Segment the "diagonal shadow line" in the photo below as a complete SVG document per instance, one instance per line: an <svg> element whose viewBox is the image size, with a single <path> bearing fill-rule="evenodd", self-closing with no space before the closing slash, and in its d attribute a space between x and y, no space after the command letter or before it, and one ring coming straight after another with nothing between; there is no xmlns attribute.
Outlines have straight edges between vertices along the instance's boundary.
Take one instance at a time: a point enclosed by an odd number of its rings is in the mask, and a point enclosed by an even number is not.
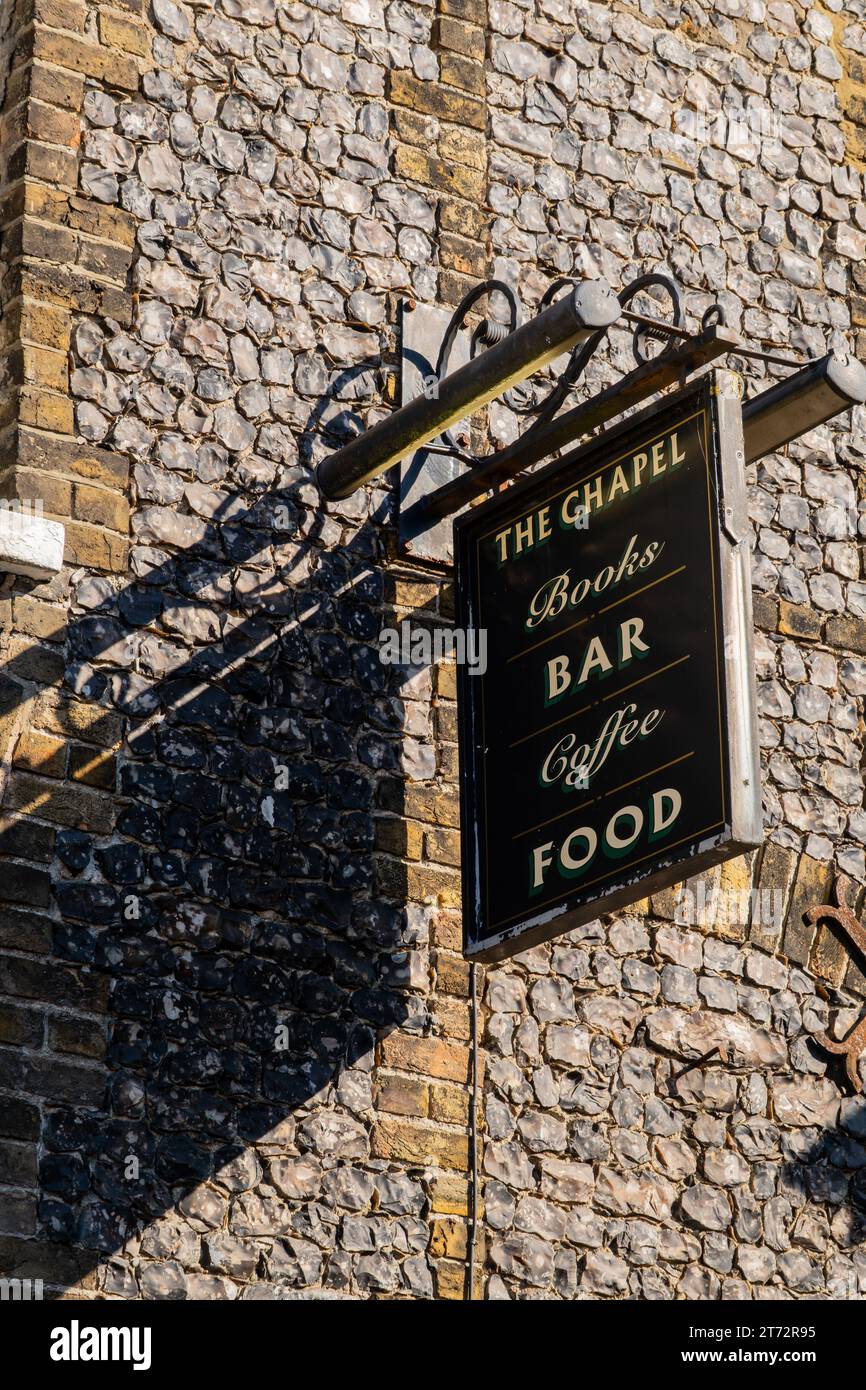
<svg viewBox="0 0 866 1390"><path fill-rule="evenodd" d="M335 1112L314 1105L316 1098L367 1072L374 1040L394 1026L420 1026L407 981L378 974L377 964L403 947L402 922L382 909L400 900L399 891L365 897L370 910L356 914L353 893L302 873L272 879L273 906L258 911L232 899L230 879L180 894L165 882L148 892L149 911L128 929L117 921L117 899L136 879L114 886L112 898L79 895L94 862L93 838L78 830L63 845L69 876L55 928L54 955L59 970L86 966L114 987L105 1015L114 1022L107 1059L86 1067L96 1084L90 1096L62 1096L69 1081L55 1055L50 1061L53 1079L27 1061L2 1075L2 1083L45 1098L40 1217L49 1240L41 1254L35 1242L15 1252L0 1239L4 1272L74 1284L107 1259L112 1293L131 1293L125 1275L111 1258L133 1234L158 1221L159 1230L145 1237L142 1285L148 1297L182 1297L189 1254L177 1222L159 1220L182 1205L195 1215L203 1269L211 1279L261 1277L267 1283L301 1288L317 1281L338 1292L348 1286L348 1269L329 1237L341 1212L337 1184L368 1179L380 1212L415 1220L415 1211L398 1178L366 1173L349 1109L342 1107L343 1144L321 1163L312 1142ZM847 1250L858 1253L866 1238L866 1127L859 1112L842 1126L804 1137L802 1152L781 1163L779 1187L818 1205L831 1189ZM166 699L167 736L212 744L237 738L235 725L208 737L209 724L179 717L206 713L190 704L188 684L216 685L266 711L271 705L256 676L262 619L253 613L231 635L230 650L200 650L157 686ZM164 844L167 807L185 815L206 787L186 784L181 801L161 799L159 783L136 780L124 800L152 841L126 832L115 838L134 856ZM149 717L128 708L135 768L150 772L161 749L135 737ZM113 645L90 626L77 654L95 660ZM289 1027L288 1055L274 1063L273 1032L282 1021ZM15 683L31 681L26 652L8 663ZM320 602L327 574L292 591ZM238 880L238 892L260 865L243 854L243 848ZM302 783L289 796L291 810L313 806ZM362 809L362 818L401 807L388 799ZM181 555L160 571L156 590L169 585ZM311 663L308 646L288 666L305 675ZM122 1177L130 1153L140 1161L141 1178ZM347 553L369 563L368 535ZM304 1177L292 1156L298 1151L318 1175ZM412 1249L426 1249L427 1232L414 1228ZM172 995L172 1018L159 1017L167 989ZM86 996L81 1011L96 1018L98 1000ZM225 791L241 780L224 771L217 779ZM302 681L299 690L309 711L315 697ZM403 735L382 714L385 735ZM351 981L335 1013L336 992ZM382 780L387 797L394 791L388 774ZM117 717L106 710L106 729ZM268 837L261 854L275 849ZM231 974L221 964L234 958Z"/></svg>
<svg viewBox="0 0 866 1390"><path fill-rule="evenodd" d="M69 1067L36 1052L0 1074L0 1084L41 1096L45 1103L40 1215L51 1244L52 1282L73 1282L151 1221L215 1180L216 1201L241 1199L251 1208L248 1147L270 1134L265 1151L276 1165L298 1151L319 1170L327 1203L334 1173L366 1153L365 1130L338 1092L345 1079L366 1097L375 1039L396 1026L423 1027L427 1017L410 992L403 924L406 873L399 865L381 892L369 870L375 816L403 809L397 749L404 735L402 711L373 650L386 597L376 587L376 529L366 522L336 560L306 537L295 569L315 550L320 568L286 593L265 620L255 612L142 691L118 663L102 674L95 666L131 631L148 632L177 588L177 565L206 560L212 539L233 566L260 553L262 505L293 504L284 491L271 493L224 526L119 593L116 605L73 617L68 632L74 691L87 703L110 701L104 719L75 737L111 743L119 713L129 722L121 794L125 807L112 837L73 824L58 832L57 849L68 874L53 884L52 962L67 989L78 967L78 1008L112 1023L106 1059ZM258 1237L257 1266L264 1278L303 1284L311 1272L340 1289L348 1277L309 1212L312 1192L274 1187L272 1165L268 1201L280 1209ZM46 685L35 677L35 646L9 660L0 679L0 714ZM366 652L356 698L347 698L345 647ZM303 721L317 715L329 736L316 745L290 723L295 711ZM13 786L37 783L50 798L59 781L14 771ZM223 1251L204 1249L203 1266L221 1276L230 1259ZM317 1100L336 1093L344 1108L335 1139L332 1110L318 1110ZM0 853L21 856L13 822L0 832ZM289 769L285 792L272 792L275 753ZM109 981L110 1001L81 981L85 974ZM354 727L368 732L364 751L339 734ZM270 802L264 824L250 824L255 799ZM131 1182L119 1176L131 1153L143 1175ZM121 910L129 898L141 898L138 918L126 923ZM6 803L17 817L33 813L25 798ZM379 1205L400 1201L382 1178ZM278 729L263 723L276 709L290 716ZM198 595L208 588L202 571L186 587ZM270 573L246 605L274 588ZM288 855L289 872L271 872L280 855ZM231 760L239 747L252 750L243 766ZM196 867L180 889L179 864ZM287 1132L300 1108L298 1143ZM31 996L36 1000L48 977L40 972ZM282 1026L284 1047L275 1057L274 1038ZM309 614L297 613L306 594L313 600ZM241 729L234 702L246 711ZM247 1232L258 1219L246 1211Z"/></svg>
<svg viewBox="0 0 866 1390"><path fill-rule="evenodd" d="M214 510L204 539L147 572L146 584L131 585L106 604L97 604L91 611L95 616L116 617L125 592L129 596L145 589L158 593L166 589L172 591L177 582L176 562L185 557L201 562L199 574L186 574L180 598L191 600L212 583L221 541L230 536L235 543L223 562L226 570L252 560L274 544L275 528L266 517L284 506L296 527L298 522L297 490L315 483L311 476L293 482L285 488L269 490L241 515L236 511L236 498L229 497ZM299 442L299 451L310 445L330 401L342 387L379 365L377 360L369 359L338 374L331 386L330 395L315 404ZM32 648L7 661L0 670L1 676L34 684L44 683L33 676L32 656L44 649L34 643ZM101 640L95 631L88 645L89 659L94 660L108 651L118 636L112 629ZM22 693L18 701L14 689L0 686L0 714L9 714L16 703L22 703L30 697ZM200 668L204 676L211 662L206 653L200 652L190 659L185 675L194 676ZM322 518L317 515L316 526L306 541L306 556L316 551L314 542L322 533ZM335 432L335 445L350 437L349 424L331 421L331 429ZM148 613L144 623L121 613L135 628L158 620L163 605ZM275 577L288 585L292 573L278 567L260 592L272 585ZM282 529L276 532L277 542L290 539L294 532ZM244 542L243 529L249 530L249 538ZM131 714L135 712L120 707L120 713ZM217 527L222 517L230 524ZM38 581L33 581L29 587L38 588ZM251 630L253 621L251 617L246 627ZM136 509L139 516L146 506Z"/></svg>

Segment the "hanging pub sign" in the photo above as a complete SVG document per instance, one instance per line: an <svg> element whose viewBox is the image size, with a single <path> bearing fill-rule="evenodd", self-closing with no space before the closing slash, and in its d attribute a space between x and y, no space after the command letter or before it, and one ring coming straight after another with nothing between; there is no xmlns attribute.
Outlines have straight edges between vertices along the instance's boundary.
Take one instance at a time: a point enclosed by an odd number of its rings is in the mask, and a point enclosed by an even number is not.
<svg viewBox="0 0 866 1390"><path fill-rule="evenodd" d="M742 419L736 376L715 370L455 521L457 621L486 653L486 667L458 668L465 954L480 960L500 960L760 844L761 820Z"/></svg>

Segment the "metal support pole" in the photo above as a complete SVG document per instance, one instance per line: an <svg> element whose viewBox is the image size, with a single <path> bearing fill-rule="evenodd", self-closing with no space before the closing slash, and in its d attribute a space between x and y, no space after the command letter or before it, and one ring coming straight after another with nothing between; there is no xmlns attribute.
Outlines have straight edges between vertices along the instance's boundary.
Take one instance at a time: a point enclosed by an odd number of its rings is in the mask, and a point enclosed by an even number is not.
<svg viewBox="0 0 866 1390"><path fill-rule="evenodd" d="M747 463L776 451L805 432L816 427L853 406L866 403L866 366L853 356L832 353L809 364L743 404L744 441Z"/></svg>
<svg viewBox="0 0 866 1390"><path fill-rule="evenodd" d="M442 517L458 511L469 501L587 435L601 425L716 358L729 353L745 355L742 343L723 329L713 327L685 341L671 353L643 365L590 400L553 419L542 428L528 430L513 443L424 497L416 505L419 517ZM811 363L742 404L746 462L776 451L793 439L857 404L866 404L866 366L854 357L832 354Z"/></svg>
<svg viewBox="0 0 866 1390"><path fill-rule="evenodd" d="M320 463L316 474L323 496L333 500L345 497L407 455L440 435L444 430L525 379L567 351L615 323L621 312L619 300L604 280L588 280L579 284L541 313L437 384L435 393L419 396Z"/></svg>
<svg viewBox="0 0 866 1390"><path fill-rule="evenodd" d="M480 1080L479 1075L479 1030L477 976L477 962L471 961L469 969L472 1073L470 1095L470 1118L469 1122L471 1186L468 1216L467 1265L467 1300L472 1301L475 1297L475 1279L479 1202L479 1162L478 1124Z"/></svg>
<svg viewBox="0 0 866 1390"><path fill-rule="evenodd" d="M440 517L456 512L474 497L482 495L498 483L509 480L533 464L551 456L621 413L637 405L722 355L738 350L738 340L723 329L714 326L693 337L689 337L670 352L646 362L586 402L567 411L541 426L532 427L502 450L491 454L476 466L430 493L416 504L420 517Z"/></svg>

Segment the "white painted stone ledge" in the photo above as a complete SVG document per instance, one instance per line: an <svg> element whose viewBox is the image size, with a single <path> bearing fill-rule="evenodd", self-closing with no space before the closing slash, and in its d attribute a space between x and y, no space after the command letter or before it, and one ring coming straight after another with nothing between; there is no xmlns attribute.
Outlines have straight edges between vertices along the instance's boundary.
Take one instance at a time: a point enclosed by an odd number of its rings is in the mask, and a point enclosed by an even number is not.
<svg viewBox="0 0 866 1390"><path fill-rule="evenodd" d="M65 531L63 524L24 513L0 508L0 573L10 573L45 581L60 572L63 560Z"/></svg>

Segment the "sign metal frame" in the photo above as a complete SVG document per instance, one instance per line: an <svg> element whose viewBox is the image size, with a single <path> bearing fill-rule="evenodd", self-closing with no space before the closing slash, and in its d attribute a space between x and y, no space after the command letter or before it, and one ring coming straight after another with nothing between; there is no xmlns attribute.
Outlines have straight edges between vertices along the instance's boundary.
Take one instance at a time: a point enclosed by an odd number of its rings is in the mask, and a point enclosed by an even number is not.
<svg viewBox="0 0 866 1390"><path fill-rule="evenodd" d="M754 662L748 519L740 380L735 373L712 368L684 389L661 400L454 521L455 576L457 595L456 624L467 633L482 627L475 544L481 531L534 505L533 495L543 499L559 486L584 477L631 440L650 435L655 420L675 419L691 407L707 411L710 480L713 502L710 521L724 655L718 666L724 714L722 748L727 798L723 829L667 855L659 849L646 873L625 864L621 876L594 892L577 885L564 901L530 906L501 930L490 931L484 919L482 869L489 868L483 843L489 810L484 803L483 733L480 706L484 676L471 675L465 665L458 667L458 690L464 955L482 962L498 961L567 932L600 915L617 910L762 844L761 789Z"/></svg>

